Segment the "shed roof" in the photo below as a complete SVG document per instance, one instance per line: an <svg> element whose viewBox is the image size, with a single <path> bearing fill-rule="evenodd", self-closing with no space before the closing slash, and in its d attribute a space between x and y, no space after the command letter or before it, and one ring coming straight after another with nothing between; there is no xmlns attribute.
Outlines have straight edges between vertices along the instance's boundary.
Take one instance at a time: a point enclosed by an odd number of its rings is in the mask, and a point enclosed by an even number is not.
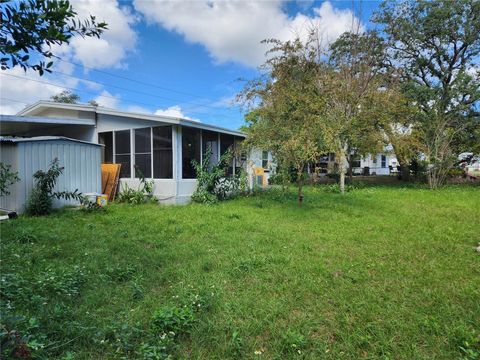
<svg viewBox="0 0 480 360"><path fill-rule="evenodd" d="M104 146L104 145L91 142L74 139L66 137L56 136L48 136L26 137L25 138L19 137L14 137L0 136L0 143L21 143L28 142L51 141L66 141L79 143L96 146Z"/></svg>

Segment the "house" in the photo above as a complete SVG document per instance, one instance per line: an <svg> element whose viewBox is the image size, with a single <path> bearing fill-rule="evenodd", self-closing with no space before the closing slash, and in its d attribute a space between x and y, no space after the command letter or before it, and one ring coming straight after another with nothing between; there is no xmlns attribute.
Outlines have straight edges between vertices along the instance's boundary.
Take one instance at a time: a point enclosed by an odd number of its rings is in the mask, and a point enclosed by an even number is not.
<svg viewBox="0 0 480 360"><path fill-rule="evenodd" d="M211 161L217 161L221 155L229 149L238 149L246 136L243 132L223 128L188 119L147 114L134 113L82 104L69 104L46 101L40 101L25 108L16 115L1 115L0 132L1 136L34 138L41 137L53 137L97 145L101 145L100 163L121 163L120 188L127 186L135 188L140 185L140 176L154 180L154 194L161 202L179 204L188 202L196 187L196 175L191 161L201 162L208 148L212 151ZM271 154L257 151L250 154L236 155L232 160L228 173L235 174L242 167L248 171L251 185L267 182L272 159ZM100 192L99 187L93 187L87 192Z"/></svg>

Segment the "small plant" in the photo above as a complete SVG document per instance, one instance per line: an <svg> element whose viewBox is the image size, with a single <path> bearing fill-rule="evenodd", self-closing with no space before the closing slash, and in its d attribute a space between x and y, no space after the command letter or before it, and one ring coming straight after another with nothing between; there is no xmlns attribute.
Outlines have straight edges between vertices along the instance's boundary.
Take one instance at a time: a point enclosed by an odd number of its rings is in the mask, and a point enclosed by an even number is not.
<svg viewBox="0 0 480 360"><path fill-rule="evenodd" d="M146 179L140 169L136 168L136 174L140 177L140 182L139 186L136 190L129 187L125 182L122 186L122 190L117 197L117 201L134 205L144 204L150 202L156 202L153 192L154 183L153 179L149 181Z"/></svg>
<svg viewBox="0 0 480 360"><path fill-rule="evenodd" d="M284 354L298 355L302 355L303 351L307 344L306 338L302 335L296 332L288 330L283 336L282 339L282 346Z"/></svg>
<svg viewBox="0 0 480 360"><path fill-rule="evenodd" d="M55 199L76 200L80 202L84 199L84 196L76 190L72 192L66 191L59 192L53 191L56 185L59 177L63 172L64 168L60 166L58 158L55 158L50 165L49 169L46 172L42 170L37 171L33 176L36 182L31 194L27 203L26 210L27 214L35 216L47 215L51 213L53 208L53 200Z"/></svg>
<svg viewBox="0 0 480 360"><path fill-rule="evenodd" d="M3 162L0 162L0 196L6 196L10 195L8 188L12 185L21 180L18 176L18 172L12 172L11 169L11 165L4 164Z"/></svg>
<svg viewBox="0 0 480 360"><path fill-rule="evenodd" d="M155 312L152 319L152 326L155 331L160 334L166 334L170 333L174 336L184 333L188 333L194 322L194 312L192 307L185 306L181 307L177 306L164 306Z"/></svg>

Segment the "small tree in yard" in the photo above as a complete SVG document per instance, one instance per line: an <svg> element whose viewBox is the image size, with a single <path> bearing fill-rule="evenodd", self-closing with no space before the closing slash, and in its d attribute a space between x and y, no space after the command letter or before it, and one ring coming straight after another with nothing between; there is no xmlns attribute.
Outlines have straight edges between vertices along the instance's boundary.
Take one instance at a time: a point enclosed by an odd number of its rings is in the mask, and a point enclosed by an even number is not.
<svg viewBox="0 0 480 360"><path fill-rule="evenodd" d="M276 40L270 40L265 42L272 45L269 53L273 55L263 66L267 71L263 77L249 83L238 97L250 110L246 117L248 137L246 141L246 146L271 150L276 158L279 168L284 169L294 168L296 172L296 181L298 189L298 203L300 207L303 199L304 172L308 163L315 160L324 150L319 124L323 107L322 96L316 86L316 77L318 69L318 52L312 37L310 42L303 44L299 40L283 42Z"/></svg>
<svg viewBox="0 0 480 360"><path fill-rule="evenodd" d="M57 182L59 177L63 172L64 168L60 167L58 159L56 157L50 165L49 169L47 171L39 170L33 176L35 180L35 185L29 198L27 203L26 210L27 214L32 215L47 215L51 213L53 208L53 199L65 199L67 200L74 199L84 203L85 199L84 196L76 190L72 192L64 191L60 192L54 191Z"/></svg>
<svg viewBox="0 0 480 360"><path fill-rule="evenodd" d="M430 187L434 189L443 184L449 170L455 161L457 153L468 150L472 144L478 143L478 129L480 125L479 103L480 99L480 2L473 0L459 0L421 1L408 0L400 2L388 1L383 4L373 20L384 26L383 30L387 43L386 53L390 66L401 70L404 93L420 110L415 123L421 144L421 149L429 162L428 177Z"/></svg>
<svg viewBox="0 0 480 360"><path fill-rule="evenodd" d="M344 33L330 48L331 52L329 66L325 66L319 74L317 86L324 95L326 101L324 121L320 123L324 137L331 151L334 151L339 162L340 184L341 193L345 192L345 178L347 158L355 151L364 154L376 152L384 142L378 117L376 115L377 106L376 99L382 91L382 69L383 45L381 40L375 32L369 32L361 34L357 25L356 31Z"/></svg>

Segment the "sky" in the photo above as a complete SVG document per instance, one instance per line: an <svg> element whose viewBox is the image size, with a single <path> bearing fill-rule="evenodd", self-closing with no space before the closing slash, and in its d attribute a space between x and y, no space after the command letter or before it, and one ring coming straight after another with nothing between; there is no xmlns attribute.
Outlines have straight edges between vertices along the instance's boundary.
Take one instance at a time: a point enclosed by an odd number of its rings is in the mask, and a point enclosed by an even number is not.
<svg viewBox="0 0 480 360"><path fill-rule="evenodd" d="M319 28L326 44L333 41L341 34L351 28L353 16L359 20L364 28L370 28L369 19L380 3L375 1L363 1L358 12L359 2L347 1L225 1L85 0L70 0L80 19L94 14L97 20L108 23L108 29L99 39L75 37L69 44L53 47L53 53L61 59L55 60L52 73L41 77L36 73L18 67L0 72L0 114L15 114L27 105L39 100L46 100L65 89L79 94L82 103L94 99L101 106L126 111L182 117L236 130L244 123L244 112L234 99L247 80L253 79L259 75L259 67L265 60L266 46L260 41L269 38L288 40L305 34L307 28L313 24Z"/></svg>

